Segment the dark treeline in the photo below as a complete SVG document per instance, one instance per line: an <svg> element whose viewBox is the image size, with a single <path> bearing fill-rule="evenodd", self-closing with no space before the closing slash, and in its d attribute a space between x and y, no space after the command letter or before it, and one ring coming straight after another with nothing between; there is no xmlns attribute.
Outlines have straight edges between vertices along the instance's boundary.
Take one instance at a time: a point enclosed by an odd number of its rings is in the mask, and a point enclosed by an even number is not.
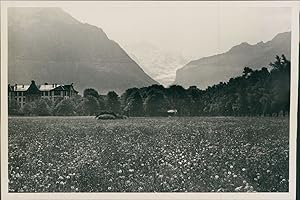
<svg viewBox="0 0 300 200"><path fill-rule="evenodd" d="M34 102L25 104L21 110L17 103L12 102L9 107L9 114L32 115L96 115L103 111L107 111L130 116L168 116L167 110L177 110L177 116L215 116L219 115L226 116L272 116L285 115L289 113L290 91L290 62L283 55L281 58L277 56L274 62L270 64L270 70L263 66L260 70L254 70L248 67L245 67L242 75L235 78L231 78L228 82L223 82L209 87L205 90L200 90L196 86L192 86L186 89L178 85L173 85L167 88L161 85L153 85L148 87L127 89L120 97L113 90L106 95L101 95L94 89L90 88L85 90L83 96L78 95L68 99L59 99L54 102L47 99L40 99Z"/></svg>

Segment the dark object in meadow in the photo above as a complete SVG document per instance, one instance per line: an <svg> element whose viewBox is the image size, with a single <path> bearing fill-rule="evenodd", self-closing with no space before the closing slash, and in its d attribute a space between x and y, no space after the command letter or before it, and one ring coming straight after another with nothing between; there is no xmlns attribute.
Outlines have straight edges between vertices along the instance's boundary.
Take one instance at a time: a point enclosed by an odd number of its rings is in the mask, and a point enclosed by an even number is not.
<svg viewBox="0 0 300 200"><path fill-rule="evenodd" d="M114 113L114 112L113 112L106 111L102 112L96 115L95 118L98 119L106 120L113 119L125 119L129 118L127 116Z"/></svg>

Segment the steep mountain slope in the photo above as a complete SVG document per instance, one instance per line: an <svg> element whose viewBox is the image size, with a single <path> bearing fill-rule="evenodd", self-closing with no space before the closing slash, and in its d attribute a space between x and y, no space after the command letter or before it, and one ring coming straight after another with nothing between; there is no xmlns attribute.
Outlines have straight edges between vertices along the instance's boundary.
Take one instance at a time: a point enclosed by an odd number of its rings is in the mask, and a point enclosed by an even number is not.
<svg viewBox="0 0 300 200"><path fill-rule="evenodd" d="M281 33L275 36L272 40L265 43L264 42L260 42L254 45L251 45L247 43L242 43L239 45L235 46L225 53L208 57L203 58L189 62L188 64L178 70L177 69L175 83L187 87L192 85L196 85L200 88L204 89L208 86L218 83L222 81L228 81L232 77L239 75L242 73L244 67L250 67L256 69L263 67L268 67L269 63L274 61L276 55L280 55L284 54L290 60L291 50L291 32L284 32L286 33Z"/></svg>
<svg viewBox="0 0 300 200"><path fill-rule="evenodd" d="M144 72L127 54L117 43L107 37L103 30L97 27L87 24L81 23L59 8L9 8L8 15L8 20L9 26L8 30L9 70L9 81L11 84L16 83L29 83L33 78L38 83L50 82L51 83L68 83L73 82L77 90L81 91L86 88L91 87L98 89L101 94L110 90L121 92L130 87L139 87L146 86L157 83Z"/></svg>

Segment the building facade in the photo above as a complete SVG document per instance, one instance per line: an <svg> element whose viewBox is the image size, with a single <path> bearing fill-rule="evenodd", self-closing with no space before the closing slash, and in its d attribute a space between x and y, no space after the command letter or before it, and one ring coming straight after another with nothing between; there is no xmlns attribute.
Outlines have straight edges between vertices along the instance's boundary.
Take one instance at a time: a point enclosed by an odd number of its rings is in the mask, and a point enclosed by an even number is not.
<svg viewBox="0 0 300 200"><path fill-rule="evenodd" d="M8 101L10 104L13 99L18 103L20 107L22 107L27 103L37 100L41 98L46 98L50 100L55 101L58 99L66 99L78 94L78 91L74 90L73 83L68 85L54 84L50 84L46 83L42 85L36 85L35 81L32 81L30 85L18 84L12 85L8 85Z"/></svg>

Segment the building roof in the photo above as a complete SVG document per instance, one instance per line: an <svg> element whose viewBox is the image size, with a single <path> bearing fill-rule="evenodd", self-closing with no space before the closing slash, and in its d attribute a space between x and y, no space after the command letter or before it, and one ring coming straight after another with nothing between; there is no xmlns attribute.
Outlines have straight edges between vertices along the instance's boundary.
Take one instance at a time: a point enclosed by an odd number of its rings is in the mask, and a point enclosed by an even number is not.
<svg viewBox="0 0 300 200"><path fill-rule="evenodd" d="M31 85L14 84L16 85L12 86L12 90L14 91L18 91L22 92L27 91L30 86Z"/></svg>
<svg viewBox="0 0 300 200"><path fill-rule="evenodd" d="M78 90L77 92L73 86L73 83L68 85L63 85L63 86L66 90L70 90L73 89L75 93L78 93Z"/></svg>
<svg viewBox="0 0 300 200"><path fill-rule="evenodd" d="M41 85L36 85L39 91L44 91L61 90L68 90L73 89L77 94L78 92L74 89L73 84L74 83L66 85L54 84L48 84L46 83ZM9 91L18 91L23 92L27 91L30 87L30 85L18 84L14 84L16 85L8 85L9 89ZM33 80L34 84L36 83Z"/></svg>
<svg viewBox="0 0 300 200"><path fill-rule="evenodd" d="M36 95L40 94L41 91L39 89L37 85L36 85L34 80L32 80L32 82L30 86L27 90L26 92L28 92L30 94L36 94Z"/></svg>
<svg viewBox="0 0 300 200"><path fill-rule="evenodd" d="M55 88L60 86L61 85L53 84L45 84L43 85L39 85L39 90L42 91L49 91L55 89Z"/></svg>

